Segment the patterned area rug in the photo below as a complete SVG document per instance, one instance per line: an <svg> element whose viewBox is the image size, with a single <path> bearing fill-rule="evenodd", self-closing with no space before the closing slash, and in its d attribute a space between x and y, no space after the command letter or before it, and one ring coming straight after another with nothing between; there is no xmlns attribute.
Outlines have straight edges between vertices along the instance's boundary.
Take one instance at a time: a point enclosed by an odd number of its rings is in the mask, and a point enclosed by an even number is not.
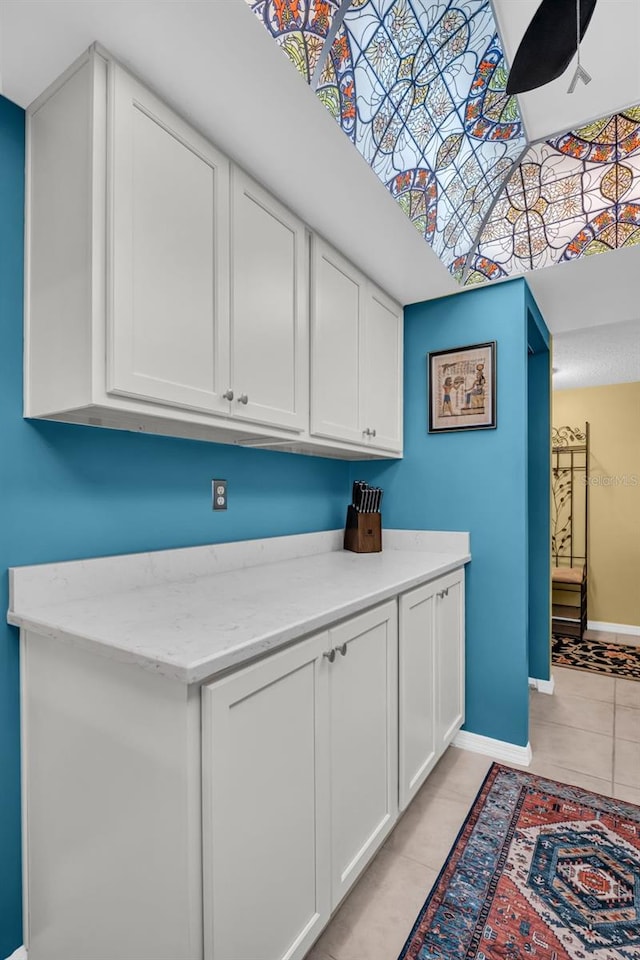
<svg viewBox="0 0 640 960"><path fill-rule="evenodd" d="M398 960L625 960L640 959L640 807L495 764L490 771Z"/></svg>
<svg viewBox="0 0 640 960"><path fill-rule="evenodd" d="M640 680L640 647L629 645L554 635L552 639L552 660L556 665L585 671L631 679Z"/></svg>

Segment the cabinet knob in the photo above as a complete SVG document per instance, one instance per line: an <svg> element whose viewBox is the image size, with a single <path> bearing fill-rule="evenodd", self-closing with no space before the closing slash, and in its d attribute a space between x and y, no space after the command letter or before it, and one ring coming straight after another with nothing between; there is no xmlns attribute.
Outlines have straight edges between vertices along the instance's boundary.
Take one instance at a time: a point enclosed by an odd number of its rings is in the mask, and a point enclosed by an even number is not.
<svg viewBox="0 0 640 960"><path fill-rule="evenodd" d="M365 436L369 436L371 435L371 431L370 428L367 428L363 430L363 435Z"/></svg>
<svg viewBox="0 0 640 960"><path fill-rule="evenodd" d="M346 656L348 649L347 644L346 642L341 645L337 647L337 649L342 656Z"/></svg>
<svg viewBox="0 0 640 960"><path fill-rule="evenodd" d="M370 435L374 437L376 436L376 429L374 428L371 432L370 430Z"/></svg>
<svg viewBox="0 0 640 960"><path fill-rule="evenodd" d="M231 402L234 398L234 394L233 390L229 389L224 393L222 394L223 398Z"/></svg>
<svg viewBox="0 0 640 960"><path fill-rule="evenodd" d="M323 657L329 660L330 663L334 663L336 655L336 651L334 647L330 651L326 652L323 653Z"/></svg>
<svg viewBox="0 0 640 960"><path fill-rule="evenodd" d="M241 403L245 405L248 403L248 395L246 394L242 394L237 398L237 402Z"/></svg>

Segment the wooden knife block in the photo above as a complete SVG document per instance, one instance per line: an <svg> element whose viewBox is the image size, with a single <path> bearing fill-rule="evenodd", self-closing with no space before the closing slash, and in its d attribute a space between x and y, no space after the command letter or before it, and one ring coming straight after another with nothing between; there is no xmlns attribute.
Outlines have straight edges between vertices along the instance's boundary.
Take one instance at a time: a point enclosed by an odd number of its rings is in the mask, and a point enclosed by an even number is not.
<svg viewBox="0 0 640 960"><path fill-rule="evenodd" d="M381 513L364 513L356 511L354 507L349 505L347 513L344 541L344 549L359 553L382 552Z"/></svg>

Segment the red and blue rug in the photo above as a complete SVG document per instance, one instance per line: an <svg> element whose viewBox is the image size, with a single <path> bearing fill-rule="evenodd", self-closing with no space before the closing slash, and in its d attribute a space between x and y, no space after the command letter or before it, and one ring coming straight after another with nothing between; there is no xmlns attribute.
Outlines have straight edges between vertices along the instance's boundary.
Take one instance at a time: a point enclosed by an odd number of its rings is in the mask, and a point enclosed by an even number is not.
<svg viewBox="0 0 640 960"><path fill-rule="evenodd" d="M490 771L404 947L399 960L640 960L640 807L495 764Z"/></svg>

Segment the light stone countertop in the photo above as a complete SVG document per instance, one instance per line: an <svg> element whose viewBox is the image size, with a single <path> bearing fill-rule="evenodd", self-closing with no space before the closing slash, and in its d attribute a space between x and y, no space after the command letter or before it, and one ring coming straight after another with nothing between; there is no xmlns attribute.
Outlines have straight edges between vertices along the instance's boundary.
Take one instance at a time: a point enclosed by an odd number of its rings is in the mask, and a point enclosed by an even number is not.
<svg viewBox="0 0 640 960"><path fill-rule="evenodd" d="M394 547L378 554L360 555L325 546L326 540L317 539L320 552L210 573L142 585L105 591L52 603L45 590L17 588L19 574L44 576L48 566L12 569L12 601L8 622L45 636L66 641L111 658L130 663L187 684L195 684L352 615L461 566L470 560L468 538L454 533L452 543L435 541L439 549L425 549L432 544L403 531ZM96 575L106 560L76 561L77 568L96 565ZM60 569L74 564L48 565L59 576ZM46 596L46 603L38 603L38 597Z"/></svg>

